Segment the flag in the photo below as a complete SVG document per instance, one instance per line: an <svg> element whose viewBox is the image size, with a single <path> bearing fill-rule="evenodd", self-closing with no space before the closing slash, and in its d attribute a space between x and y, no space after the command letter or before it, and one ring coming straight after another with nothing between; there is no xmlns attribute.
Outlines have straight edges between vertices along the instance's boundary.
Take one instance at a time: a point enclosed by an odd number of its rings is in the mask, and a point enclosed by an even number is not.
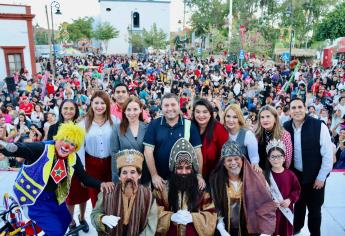
<svg viewBox="0 0 345 236"><path fill-rule="evenodd" d="M56 184L57 184L67 176L67 173L65 165L64 160L60 159L59 158L52 170L51 175L51 176Z"/></svg>

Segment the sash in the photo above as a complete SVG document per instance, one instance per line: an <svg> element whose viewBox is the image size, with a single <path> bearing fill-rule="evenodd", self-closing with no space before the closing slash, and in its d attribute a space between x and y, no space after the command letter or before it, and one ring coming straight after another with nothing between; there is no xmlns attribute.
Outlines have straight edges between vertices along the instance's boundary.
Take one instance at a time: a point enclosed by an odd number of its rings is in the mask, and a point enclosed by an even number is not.
<svg viewBox="0 0 345 236"><path fill-rule="evenodd" d="M270 188L272 195L274 199L280 202L280 201L284 200L278 187L275 181L271 172L270 173L270 181L271 185ZM293 222L294 216L292 212L289 208L284 208L280 206L278 208L287 219L292 226L293 224Z"/></svg>
<svg viewBox="0 0 345 236"><path fill-rule="evenodd" d="M187 139L185 140L190 141L190 135L191 121L186 119L183 121L185 122L184 125L184 139Z"/></svg>

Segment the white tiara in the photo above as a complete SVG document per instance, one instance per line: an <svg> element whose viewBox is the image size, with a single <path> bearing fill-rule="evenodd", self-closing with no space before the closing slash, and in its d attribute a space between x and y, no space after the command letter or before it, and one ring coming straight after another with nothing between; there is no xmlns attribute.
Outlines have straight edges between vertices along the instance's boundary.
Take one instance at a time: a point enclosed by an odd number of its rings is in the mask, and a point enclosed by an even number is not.
<svg viewBox="0 0 345 236"><path fill-rule="evenodd" d="M283 150L285 154L286 150L286 148L283 142L280 139L276 140L278 139L274 139L272 140L267 144L266 149L266 153L267 153L273 148L279 148Z"/></svg>

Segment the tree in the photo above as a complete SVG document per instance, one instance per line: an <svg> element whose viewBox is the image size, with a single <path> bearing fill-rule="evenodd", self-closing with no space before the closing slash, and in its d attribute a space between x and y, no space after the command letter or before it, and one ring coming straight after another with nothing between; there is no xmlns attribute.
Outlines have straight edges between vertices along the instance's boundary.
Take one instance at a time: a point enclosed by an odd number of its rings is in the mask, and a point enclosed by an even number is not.
<svg viewBox="0 0 345 236"><path fill-rule="evenodd" d="M69 24L67 24L67 31L69 36L69 40L75 43L82 39L91 39L93 36L93 31L92 24L94 21L94 19L90 17L85 17L83 18L78 18L77 20L73 20L73 22Z"/></svg>
<svg viewBox="0 0 345 236"><path fill-rule="evenodd" d="M154 23L151 27L150 31L148 31L145 29L143 29L142 35L144 43L146 47L152 47L155 49L163 49L166 47L167 43L167 37L166 33L161 29L158 29L156 24Z"/></svg>
<svg viewBox="0 0 345 236"><path fill-rule="evenodd" d="M105 51L107 52L108 48L108 43L110 39L117 38L119 35L119 31L108 22L103 22L105 23L99 23L96 28L93 34L95 38L95 39L99 40L103 43L105 47Z"/></svg>
<svg viewBox="0 0 345 236"><path fill-rule="evenodd" d="M320 21L324 15L328 13L330 8L331 9L340 1L332 0L302 0L304 1L296 0L285 0L278 7L278 15L280 16L281 22L279 25L280 28L287 28L291 26L295 33L296 43L294 45L298 47L305 43L309 40L307 34L311 36L315 27ZM286 14L286 9L292 5L292 15L290 16Z"/></svg>
<svg viewBox="0 0 345 236"><path fill-rule="evenodd" d="M318 24L317 25L315 31L315 39L320 41L322 40L331 39L333 40L339 37L345 36L345 3L342 3L333 11L326 15L324 19Z"/></svg>
<svg viewBox="0 0 345 236"><path fill-rule="evenodd" d="M139 32L130 32L128 40L130 44L131 42L132 48L132 52L135 53L139 53L144 51L145 47L144 39L141 33Z"/></svg>
<svg viewBox="0 0 345 236"><path fill-rule="evenodd" d="M220 0L185 0L186 4L189 8L193 9L193 13L191 17L191 25L193 30L197 36L204 36L209 33L212 28L222 29L225 23L225 19L228 13L228 9L227 4Z"/></svg>
<svg viewBox="0 0 345 236"><path fill-rule="evenodd" d="M222 50L226 48L227 44L227 39L226 37L219 29L215 28L211 28L210 33L211 45L211 49L217 52L221 52Z"/></svg>
<svg viewBox="0 0 345 236"><path fill-rule="evenodd" d="M36 31L35 34L35 44L38 45L47 45L49 43L48 40L48 31L46 30L39 30L41 31Z"/></svg>
<svg viewBox="0 0 345 236"><path fill-rule="evenodd" d="M69 34L67 28L69 24L70 23L64 22L60 24L58 28L57 40L62 43L66 43L65 44L69 42L70 41L69 36Z"/></svg>

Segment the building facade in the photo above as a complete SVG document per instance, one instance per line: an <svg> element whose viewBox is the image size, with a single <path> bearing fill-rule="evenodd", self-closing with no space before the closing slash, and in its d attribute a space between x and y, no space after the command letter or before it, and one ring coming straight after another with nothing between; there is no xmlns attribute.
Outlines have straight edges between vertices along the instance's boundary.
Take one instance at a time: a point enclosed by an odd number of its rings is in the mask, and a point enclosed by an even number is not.
<svg viewBox="0 0 345 236"><path fill-rule="evenodd" d="M36 74L35 51L34 39L32 21L34 16L31 12L31 7L29 6L8 4L0 4L0 79L4 79L6 76L13 75L14 72L18 72L23 68L27 69L30 75Z"/></svg>
<svg viewBox="0 0 345 236"><path fill-rule="evenodd" d="M119 32L119 37L109 41L107 53L112 54L125 54L132 53L132 48L128 39L131 32L142 32L143 29L150 30L152 25L155 23L158 29L162 29L166 34L168 39L170 32L170 0L99 0L101 12L100 17L100 22L110 22Z"/></svg>

